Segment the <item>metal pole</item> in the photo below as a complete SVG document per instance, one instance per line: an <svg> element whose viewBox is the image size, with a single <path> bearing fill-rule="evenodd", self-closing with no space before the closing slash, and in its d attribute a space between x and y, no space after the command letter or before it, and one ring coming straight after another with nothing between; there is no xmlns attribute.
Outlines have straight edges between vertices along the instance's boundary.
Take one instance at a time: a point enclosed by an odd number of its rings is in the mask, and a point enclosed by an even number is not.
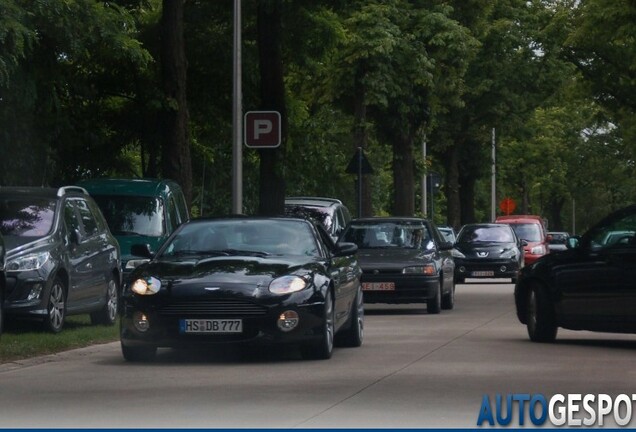
<svg viewBox="0 0 636 432"><path fill-rule="evenodd" d="M576 217L575 208L575 200L573 197L572 202L572 235L576 235L576 226L575 221Z"/></svg>
<svg viewBox="0 0 636 432"><path fill-rule="evenodd" d="M492 156L491 179L491 221L494 222L496 218L496 165L495 128L492 128Z"/></svg>
<svg viewBox="0 0 636 432"><path fill-rule="evenodd" d="M242 118L242 89L241 85L242 81L241 48L241 0L234 0L234 12L233 63L233 157L232 202L232 213L239 214L243 212L242 205L243 198L242 167L242 147L243 143Z"/></svg>
<svg viewBox="0 0 636 432"><path fill-rule="evenodd" d="M422 187L422 198L421 207L422 217L426 219L427 213L427 180L426 167L421 179ZM425 134L422 143L422 150L424 162L426 162L427 150L426 136Z"/></svg>
<svg viewBox="0 0 636 432"><path fill-rule="evenodd" d="M358 217L362 217L362 147L358 147Z"/></svg>

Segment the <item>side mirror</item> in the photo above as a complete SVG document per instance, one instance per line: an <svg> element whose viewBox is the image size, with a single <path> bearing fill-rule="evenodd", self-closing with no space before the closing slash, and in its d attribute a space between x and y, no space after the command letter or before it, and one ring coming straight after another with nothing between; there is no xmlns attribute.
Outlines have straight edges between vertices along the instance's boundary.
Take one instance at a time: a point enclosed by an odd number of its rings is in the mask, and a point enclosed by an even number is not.
<svg viewBox="0 0 636 432"><path fill-rule="evenodd" d="M154 257L154 253L151 250L150 246L147 244L133 244L131 247L131 254L133 255L151 259Z"/></svg>
<svg viewBox="0 0 636 432"><path fill-rule="evenodd" d="M521 238L520 243L522 247L524 246L527 246L528 245L528 241L524 239L522 239Z"/></svg>
<svg viewBox="0 0 636 432"><path fill-rule="evenodd" d="M453 249L454 245L453 242L445 241L444 241L440 243L439 249L442 250L449 250Z"/></svg>
<svg viewBox="0 0 636 432"><path fill-rule="evenodd" d="M354 243L344 242L340 242L336 244L332 254L336 257L353 255L357 252L358 246Z"/></svg>

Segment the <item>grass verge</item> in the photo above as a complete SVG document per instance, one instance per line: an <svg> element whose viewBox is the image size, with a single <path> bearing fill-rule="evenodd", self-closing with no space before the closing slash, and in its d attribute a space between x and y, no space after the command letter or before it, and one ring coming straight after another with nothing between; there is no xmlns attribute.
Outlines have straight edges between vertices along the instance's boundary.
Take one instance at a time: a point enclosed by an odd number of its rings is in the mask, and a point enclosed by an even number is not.
<svg viewBox="0 0 636 432"><path fill-rule="evenodd" d="M0 339L0 364L32 357L56 353L100 343L115 341L119 339L119 322L112 326L91 325L89 315L67 316L63 330L57 334L50 333L43 330L41 323L26 321L11 321L5 317L5 327Z"/></svg>

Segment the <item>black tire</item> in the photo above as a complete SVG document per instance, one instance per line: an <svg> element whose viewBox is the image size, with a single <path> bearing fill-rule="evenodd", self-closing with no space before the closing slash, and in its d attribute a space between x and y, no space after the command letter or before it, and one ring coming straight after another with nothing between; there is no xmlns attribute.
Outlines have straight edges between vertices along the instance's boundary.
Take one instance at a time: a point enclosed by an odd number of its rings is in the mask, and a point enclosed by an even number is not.
<svg viewBox="0 0 636 432"><path fill-rule="evenodd" d="M441 311L441 293L442 285L440 280L440 283L433 298L429 299L427 302L427 312L430 314L439 314Z"/></svg>
<svg viewBox="0 0 636 432"><path fill-rule="evenodd" d="M454 301L455 295L455 283L453 280L451 288L449 293L443 295L442 299L441 308L445 310L452 310L454 307L455 299Z"/></svg>
<svg viewBox="0 0 636 432"><path fill-rule="evenodd" d="M92 324L111 325L115 324L117 317L119 301L119 285L114 274L113 274L108 282L106 293L106 302L100 310L90 314L91 322Z"/></svg>
<svg viewBox="0 0 636 432"><path fill-rule="evenodd" d="M316 343L301 346L301 352L303 357L307 359L325 360L331 358L333 352L334 342L335 320L335 310L331 292L332 291L328 290L325 297L324 321L320 340Z"/></svg>
<svg viewBox="0 0 636 432"><path fill-rule="evenodd" d="M48 293L47 306L47 313L44 318L43 323L45 330L55 333L60 333L64 325L66 313L65 305L66 293L66 287L64 283L60 278L56 276Z"/></svg>
<svg viewBox="0 0 636 432"><path fill-rule="evenodd" d="M133 362L139 362L152 361L156 356L157 351L157 347L149 347L141 346L139 347L125 346L122 342L121 347L123 356L126 361Z"/></svg>
<svg viewBox="0 0 636 432"><path fill-rule="evenodd" d="M358 347L362 345L364 337L364 310L363 295L361 290L359 287L351 307L350 322L348 328L340 331L336 337L337 346L350 347Z"/></svg>
<svg viewBox="0 0 636 432"><path fill-rule="evenodd" d="M539 285L534 285L528 293L527 314L527 330L530 339L535 342L554 342L556 338L558 328L556 322L554 310L548 298L547 293L543 287Z"/></svg>

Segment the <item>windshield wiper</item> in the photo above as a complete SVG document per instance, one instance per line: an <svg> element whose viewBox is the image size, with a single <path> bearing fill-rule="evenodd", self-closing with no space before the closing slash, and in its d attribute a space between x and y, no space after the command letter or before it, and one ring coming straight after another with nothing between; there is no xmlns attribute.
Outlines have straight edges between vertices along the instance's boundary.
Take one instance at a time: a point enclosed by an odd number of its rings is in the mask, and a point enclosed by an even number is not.
<svg viewBox="0 0 636 432"><path fill-rule="evenodd" d="M225 252L228 255L245 255L262 257L266 257L271 255L272 254L266 252L260 251L243 250L235 249L225 249L221 252Z"/></svg>

